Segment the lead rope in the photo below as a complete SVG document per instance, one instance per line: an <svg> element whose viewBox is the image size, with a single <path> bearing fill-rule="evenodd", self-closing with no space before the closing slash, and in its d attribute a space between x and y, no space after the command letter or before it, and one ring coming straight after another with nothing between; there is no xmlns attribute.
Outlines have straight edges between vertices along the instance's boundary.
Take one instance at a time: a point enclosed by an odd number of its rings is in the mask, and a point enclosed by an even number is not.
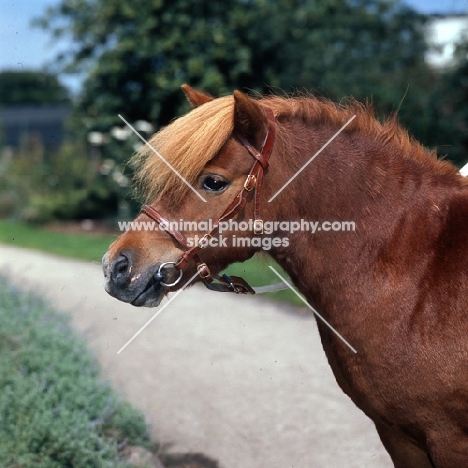
<svg viewBox="0 0 468 468"><path fill-rule="evenodd" d="M280 283L271 284L265 286L255 287L251 288L255 291L255 294L260 294L279 291L289 289L289 288L284 282L280 282Z"/></svg>

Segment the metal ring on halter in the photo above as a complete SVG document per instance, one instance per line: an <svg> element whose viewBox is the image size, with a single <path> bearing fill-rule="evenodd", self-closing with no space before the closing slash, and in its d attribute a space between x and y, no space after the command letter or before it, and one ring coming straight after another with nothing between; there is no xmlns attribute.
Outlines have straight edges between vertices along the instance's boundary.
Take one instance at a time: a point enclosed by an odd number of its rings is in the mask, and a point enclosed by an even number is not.
<svg viewBox="0 0 468 468"><path fill-rule="evenodd" d="M170 283L165 283L165 282L161 280L159 281L162 286L167 287L171 287L176 285L181 279L183 275L183 271L179 269L179 276L174 282ZM159 265L156 275L159 275L162 279L162 274L161 272L162 268L169 264L174 265L177 263L173 261L167 261L169 262L164 262Z"/></svg>

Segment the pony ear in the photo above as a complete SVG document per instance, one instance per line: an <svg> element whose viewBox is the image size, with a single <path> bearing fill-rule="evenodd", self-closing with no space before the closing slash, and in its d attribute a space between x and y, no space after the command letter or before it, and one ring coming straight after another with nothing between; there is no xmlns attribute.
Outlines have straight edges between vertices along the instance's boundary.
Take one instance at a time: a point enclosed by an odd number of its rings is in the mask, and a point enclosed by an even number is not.
<svg viewBox="0 0 468 468"><path fill-rule="evenodd" d="M262 106L257 102L238 90L234 91L234 129L242 135L260 151L265 138L268 130L268 122Z"/></svg>
<svg viewBox="0 0 468 468"><path fill-rule="evenodd" d="M193 108L199 107L204 103L212 101L214 98L208 94L200 92L194 89L187 84L183 84L181 87L187 99Z"/></svg>

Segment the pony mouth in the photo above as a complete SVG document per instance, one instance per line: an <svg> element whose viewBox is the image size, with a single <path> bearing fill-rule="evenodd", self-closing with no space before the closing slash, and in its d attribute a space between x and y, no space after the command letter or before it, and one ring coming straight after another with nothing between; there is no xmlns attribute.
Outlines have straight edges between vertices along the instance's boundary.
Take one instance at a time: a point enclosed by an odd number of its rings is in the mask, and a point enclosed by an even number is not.
<svg viewBox="0 0 468 468"><path fill-rule="evenodd" d="M122 271L118 269L118 264L110 267L108 257L104 255L103 262L103 268L105 280L104 287L106 292L111 296L121 301L137 307L157 307L169 291L179 282L181 276L180 272L178 278L175 270L161 269L161 264L157 264L147 268L143 268L132 274L132 270L131 265L124 264Z"/></svg>
<svg viewBox="0 0 468 468"><path fill-rule="evenodd" d="M157 307L160 303L165 295L166 289L161 285L160 281L155 280L154 277L151 277L147 284L141 292L130 302L132 306L141 307Z"/></svg>

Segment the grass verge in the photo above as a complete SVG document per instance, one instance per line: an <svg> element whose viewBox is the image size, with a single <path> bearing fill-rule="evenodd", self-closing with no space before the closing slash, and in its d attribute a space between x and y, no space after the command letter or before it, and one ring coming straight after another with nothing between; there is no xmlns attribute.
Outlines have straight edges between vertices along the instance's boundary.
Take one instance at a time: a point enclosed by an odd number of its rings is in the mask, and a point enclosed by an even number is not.
<svg viewBox="0 0 468 468"><path fill-rule="evenodd" d="M122 468L130 466L119 455L126 445L150 446L144 416L120 399L108 384L104 383L101 379L98 365L87 350L84 343L72 330L66 318L50 309L47 304L33 294L21 292L8 284L4 277L0 280L0 467L5 468L61 468L66 467L85 468Z"/></svg>
<svg viewBox="0 0 468 468"><path fill-rule="evenodd" d="M95 262L100 261L103 255L107 250L111 242L117 238L117 234L115 235L70 233L49 231L40 227L10 221L0 220L0 243L4 243L21 247L31 248L62 256Z"/></svg>

